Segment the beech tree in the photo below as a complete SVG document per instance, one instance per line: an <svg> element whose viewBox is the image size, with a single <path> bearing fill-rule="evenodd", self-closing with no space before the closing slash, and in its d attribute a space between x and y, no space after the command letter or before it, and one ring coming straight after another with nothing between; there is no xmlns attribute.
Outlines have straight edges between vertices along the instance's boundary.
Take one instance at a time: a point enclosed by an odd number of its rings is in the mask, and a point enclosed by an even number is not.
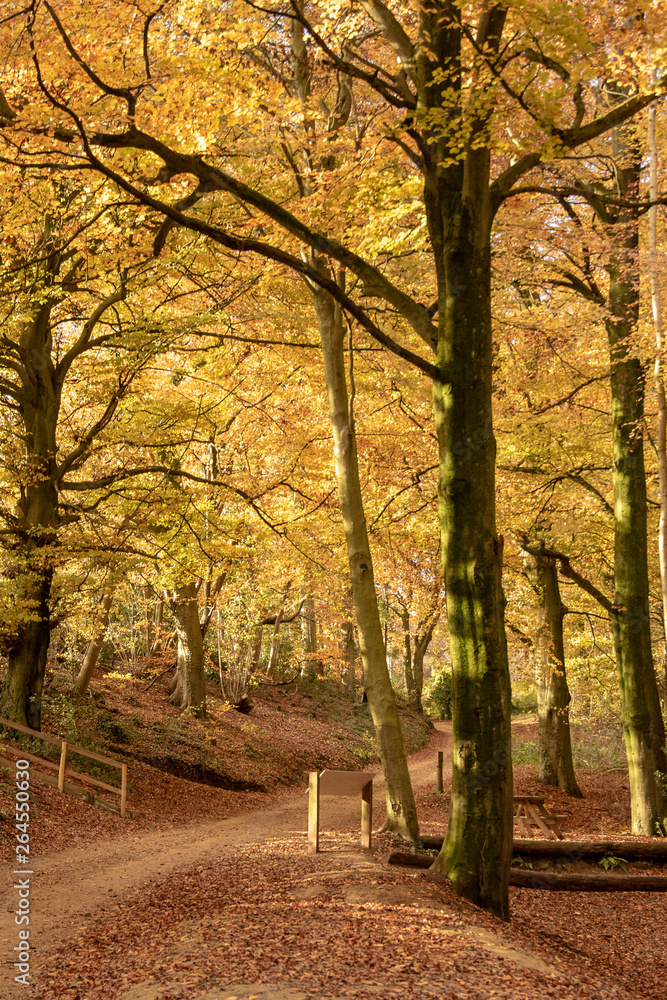
<svg viewBox="0 0 667 1000"><path fill-rule="evenodd" d="M640 190L642 150L635 123L613 129L609 142L594 149L599 158L591 157L586 174L564 161L541 189L556 197L569 218L576 222L581 248L556 254L553 282L601 308L598 324L605 329L608 343L611 425L611 475L614 504L606 506L613 519L614 537L613 575L615 590L613 602L601 602L609 614L620 687L622 715L630 779L633 831L653 835L663 825L665 808L659 775L665 772L665 736L652 651L649 605L649 575L647 541L647 497L644 452L644 403L646 387L646 364L637 340L640 311L639 218L649 207ZM597 263L592 263L587 240L592 236L590 221L581 218L588 205L603 228L603 236L596 239Z"/></svg>
<svg viewBox="0 0 667 1000"><path fill-rule="evenodd" d="M544 783L558 786L569 795L582 797L573 768L569 722L570 693L567 685L563 635L563 620L566 610L561 600L556 561L541 554L539 550L526 550L525 571L537 597L537 625L534 642L536 663L540 762L539 777Z"/></svg>
<svg viewBox="0 0 667 1000"><path fill-rule="evenodd" d="M657 17L635 27L602 4L550 8L548 21L538 6L428 0L409 8L376 0L302 5L294 0L286 7L238 2L215 10L187 4L188 66L183 63L185 7L176 2L140 24L120 23L102 55L85 31L77 32L78 7L28 4L25 36L35 74L29 83L7 71L6 98L13 109L28 88L36 106L11 121L6 156L19 163L32 151L47 156L62 168L83 161L141 205L238 253L257 253L304 277L338 304L354 325L432 379L440 465L440 523L453 674L454 770L449 831L436 866L448 872L456 891L505 919L508 915L507 881L512 842L509 685L502 585L503 540L496 527L492 401L491 244L494 219L521 179L547 161L581 148L639 112L654 96L650 74L617 53L641 48L640 32L664 30ZM296 190L292 206L274 197L276 176L256 162L258 116L279 146L281 113L290 129L295 108L281 108L277 92L289 22L300 21L317 48L321 73L349 77L359 89L358 115L368 111L369 125L346 164L349 179L364 172L364 140L405 155L404 168L421 176L428 238L416 240L433 292L426 300L374 251L364 252L363 227L346 236L346 218L326 214L326 229L301 207ZM606 63L614 51L614 76L623 70L629 78L629 96L613 101L598 82L610 77ZM304 247L355 277L347 291L302 252ZM234 228L216 223L215 207L224 193L239 207ZM261 73L251 55L254 46L274 47L275 74ZM220 108L239 108L232 144L220 138ZM186 175L195 185L176 195L159 187ZM194 67L190 102L182 99L184 79ZM318 100L312 100L313 121L324 114ZM236 159L243 148L249 153L245 165ZM27 51L15 45L13 59Z"/></svg>
<svg viewBox="0 0 667 1000"><path fill-rule="evenodd" d="M8 673L0 697L0 714L36 729L40 729L41 696L51 629L51 598L54 575L69 544L81 548L83 538L73 539L86 516L78 497L87 487L81 475L132 384L155 349L155 343L136 344L137 319L127 302L130 284L141 282L137 266L118 271L115 240L110 230L121 221L117 207L101 188L92 212L85 188L59 180L42 182L13 177L14 202L4 212L7 248L0 278L0 295L8 311L0 341L0 389L2 393L4 470L3 475L2 538L5 555L3 575L11 581L14 609L4 629ZM83 406L79 394L94 356L98 382ZM94 265L87 254L88 247L96 249L97 261ZM122 540L115 537L110 546L123 547Z"/></svg>

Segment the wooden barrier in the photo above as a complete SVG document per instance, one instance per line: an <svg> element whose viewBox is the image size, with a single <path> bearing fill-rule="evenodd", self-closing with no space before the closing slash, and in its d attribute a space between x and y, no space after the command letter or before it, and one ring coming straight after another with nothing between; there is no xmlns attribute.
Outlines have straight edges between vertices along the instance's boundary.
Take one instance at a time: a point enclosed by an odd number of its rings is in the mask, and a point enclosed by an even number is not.
<svg viewBox="0 0 667 1000"><path fill-rule="evenodd" d="M527 871L511 866L509 876L509 885L516 887L550 891L605 892L615 891L624 892L648 891L653 892L667 892L667 877L629 874L604 873L552 873L541 871ZM421 854L410 854L398 851L392 851L383 856L382 862L389 865L400 865L423 869L430 869L434 861L433 856Z"/></svg>
<svg viewBox="0 0 667 1000"><path fill-rule="evenodd" d="M316 771L309 772L308 839L308 853L317 853L319 849L319 807L321 795L336 796L355 796L361 794L361 842L363 847L370 849L371 845L372 811L372 782L375 772L351 772L335 770L325 770L320 773Z"/></svg>
<svg viewBox="0 0 667 1000"><path fill-rule="evenodd" d="M49 770L57 772L57 777L33 771L34 776L39 775L39 780L56 788L61 792L78 796L93 804L117 813L124 819L128 814L126 809L127 787L127 764L69 743L64 739L23 726L0 717L0 726L13 729L56 746L60 746L60 759L58 764L4 743L0 743L4 750L17 755L17 759L25 759ZM78 754L119 769L121 773L121 788L96 779L67 767L67 756L71 753ZM66 781L69 776L120 796L120 805L106 802L80 786ZM0 758L0 763L6 766L14 766L15 761L5 758Z"/></svg>

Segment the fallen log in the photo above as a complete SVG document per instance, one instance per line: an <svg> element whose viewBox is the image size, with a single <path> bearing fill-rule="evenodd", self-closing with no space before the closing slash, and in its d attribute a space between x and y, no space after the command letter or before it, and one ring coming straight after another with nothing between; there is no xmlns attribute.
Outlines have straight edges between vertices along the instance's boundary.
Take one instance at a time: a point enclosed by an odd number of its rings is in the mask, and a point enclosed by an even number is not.
<svg viewBox="0 0 667 1000"><path fill-rule="evenodd" d="M401 865L419 868L429 868L435 859L433 856L424 854L417 853L413 854L405 852L395 851L391 851L381 857L381 863L389 865Z"/></svg>
<svg viewBox="0 0 667 1000"><path fill-rule="evenodd" d="M509 885L516 887L556 891L603 892L615 891L632 892L642 891L667 892L667 876L652 876L628 874L601 873L581 874L583 873L562 874L524 870L512 867L510 870ZM401 865L425 869L430 868L435 858L430 855L393 851L383 856L382 861L390 865Z"/></svg>
<svg viewBox="0 0 667 1000"><path fill-rule="evenodd" d="M583 858L611 856L635 860L667 860L667 838L662 838L655 842L648 843L629 841L563 841L557 842L521 839L515 839L513 843L514 853L529 856L542 856L563 858L567 860L575 861Z"/></svg>
<svg viewBox="0 0 667 1000"><path fill-rule="evenodd" d="M649 843L629 841L546 841L534 839L517 839L513 841L513 852L522 856L552 857L570 861L575 861L586 858L609 855L630 860L667 860L667 838L662 838L658 841ZM422 841L423 848L440 850L444 838L440 836L423 836Z"/></svg>
<svg viewBox="0 0 667 1000"><path fill-rule="evenodd" d="M599 892L667 892L667 876L656 876L607 873L601 874L567 873L561 874L530 871L514 868L510 868L510 885L517 887L558 891Z"/></svg>

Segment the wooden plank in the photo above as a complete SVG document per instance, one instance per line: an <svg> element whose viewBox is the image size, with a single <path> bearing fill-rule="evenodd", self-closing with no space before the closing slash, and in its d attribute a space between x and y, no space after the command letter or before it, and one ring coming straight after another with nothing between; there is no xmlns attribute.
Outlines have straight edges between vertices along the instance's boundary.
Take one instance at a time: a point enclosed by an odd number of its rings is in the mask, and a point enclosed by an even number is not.
<svg viewBox="0 0 667 1000"><path fill-rule="evenodd" d="M523 837L528 838L532 838L532 832L531 827L527 818L524 815L517 817L518 831Z"/></svg>
<svg viewBox="0 0 667 1000"><path fill-rule="evenodd" d="M121 794L121 789L118 787L97 779L91 777L84 773L78 772L70 768L65 768L65 775L67 776L77 778L85 783L91 784L95 786L119 795Z"/></svg>
<svg viewBox="0 0 667 1000"><path fill-rule="evenodd" d="M308 822L308 853L316 853L319 851L319 816L320 774L316 771L310 771L309 776Z"/></svg>
<svg viewBox="0 0 667 1000"><path fill-rule="evenodd" d="M121 805L101 799L92 792L65 779L64 784L64 792L79 798L90 804L122 816L121 811ZM38 770L30 768L30 781L39 784L45 784L58 790L58 777ZM15 761L0 756L0 767L5 766L11 770L15 767ZM126 809L124 818L131 818L138 814ZM119 789L113 789L117 794ZM85 780L90 780L85 776Z"/></svg>
<svg viewBox="0 0 667 1000"><path fill-rule="evenodd" d="M107 757L69 743L69 750L68 752L82 755L108 765L116 767L120 770L123 766L121 762L112 758Z"/></svg>
<svg viewBox="0 0 667 1000"><path fill-rule="evenodd" d="M10 721L0 717L0 726L6 726L27 734L52 744L60 746L62 743L62 738L53 736ZM120 761L93 752L73 744L69 744L69 751L73 753L77 753L121 769L122 765Z"/></svg>
<svg viewBox="0 0 667 1000"><path fill-rule="evenodd" d="M563 835L561 831L557 816L549 813L543 806L541 809L541 813L550 828L556 834L556 839L561 840L563 839Z"/></svg>
<svg viewBox="0 0 667 1000"><path fill-rule="evenodd" d="M51 736L22 725L0 717L0 726L5 726L30 735L55 745L60 745L63 738Z"/></svg>
<svg viewBox="0 0 667 1000"><path fill-rule="evenodd" d="M38 763L46 767L55 771L59 771L59 765L49 760L29 753L22 750L13 749L13 747L0 744L0 748L6 752L15 753L18 759L26 759L33 762Z"/></svg>
<svg viewBox="0 0 667 1000"><path fill-rule="evenodd" d="M353 772L338 770L323 770L319 776L319 795L352 796L359 795L368 782L372 781L375 772Z"/></svg>
<svg viewBox="0 0 667 1000"><path fill-rule="evenodd" d="M361 845L369 850L371 849L372 826L372 781L369 781L366 786L362 789L361 796L362 801L361 806Z"/></svg>
<svg viewBox="0 0 667 1000"><path fill-rule="evenodd" d="M118 787L94 778L84 773L77 771L70 767L65 767L64 776L76 778L117 794L122 794L121 789ZM20 760L21 755L25 758L42 766L59 773L61 765L35 755L20 751L10 747L3 747L1 748L17 754ZM67 752L71 751L71 745L67 744ZM126 769L128 765L124 764L120 766Z"/></svg>
<svg viewBox="0 0 667 1000"><path fill-rule="evenodd" d="M538 827L546 839L558 839L555 833L547 823L544 818L537 809L531 804L527 804L527 811L531 824Z"/></svg>
<svg viewBox="0 0 667 1000"><path fill-rule="evenodd" d="M518 795L513 797L514 804L524 803L528 803L538 805L544 804L544 797L531 795Z"/></svg>

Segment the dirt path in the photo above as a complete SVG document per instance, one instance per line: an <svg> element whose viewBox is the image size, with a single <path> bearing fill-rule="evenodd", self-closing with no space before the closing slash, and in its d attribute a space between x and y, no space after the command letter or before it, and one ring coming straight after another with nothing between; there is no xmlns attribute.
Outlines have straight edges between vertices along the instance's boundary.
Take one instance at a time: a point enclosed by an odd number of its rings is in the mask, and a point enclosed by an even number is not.
<svg viewBox="0 0 667 1000"><path fill-rule="evenodd" d="M304 834L307 824L307 799L302 789L274 808L239 813L227 819L197 821L187 826L138 834L130 832L114 841L97 841L75 849L49 854L35 860L30 879L30 940L35 942L31 971L39 972L39 954L75 935L85 920L112 904L174 871L202 865L225 853L269 840ZM435 780L434 753L442 748L451 771L451 723L440 722L427 750L422 750L410 759L410 770L415 788ZM17 929L14 923L17 891L11 887L3 897L1 942L3 973L12 972L9 956L17 939ZM321 816L322 829L341 827L356 820L360 810L356 800L323 798ZM374 779L375 825L380 825L384 798L384 783L380 774ZM7 975L7 982L12 983L13 975Z"/></svg>
<svg viewBox="0 0 667 1000"><path fill-rule="evenodd" d="M166 876L179 870L196 869L226 854L269 841L304 836L307 824L307 799L302 789L273 808L239 813L227 819L198 821L186 826L138 834L130 832L112 841L99 841L36 859L30 882L30 907L31 975L33 983L39 979L40 955L47 957L52 948L78 935L91 918L113 908L121 901L128 903ZM435 782L435 753L440 749L444 750L445 782L451 777L451 723L439 722L428 748L410 758L410 771L415 789ZM5 894L2 910L2 977L9 987L2 995L8 999L26 995L25 988L14 985L13 948L18 938L14 917L17 903L17 890L11 887ZM356 799L322 798L321 825L323 831L345 828L359 820L359 805ZM384 815L384 782L379 774L374 780L375 826L380 826ZM494 942L488 942L486 947L498 947ZM522 960L530 961L530 956L524 955Z"/></svg>

